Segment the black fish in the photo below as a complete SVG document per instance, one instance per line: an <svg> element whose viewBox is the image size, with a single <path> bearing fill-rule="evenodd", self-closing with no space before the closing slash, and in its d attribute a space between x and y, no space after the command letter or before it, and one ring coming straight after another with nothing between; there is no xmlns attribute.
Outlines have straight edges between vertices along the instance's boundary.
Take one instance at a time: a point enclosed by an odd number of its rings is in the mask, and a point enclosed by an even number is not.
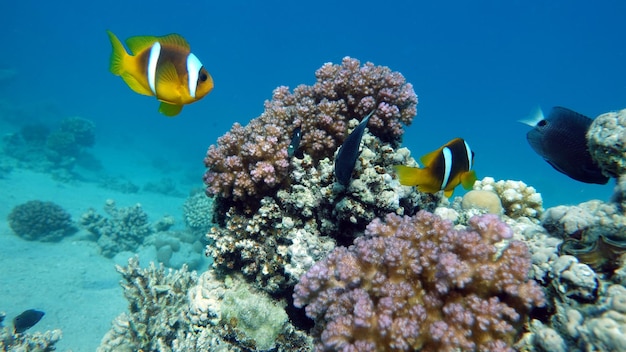
<svg viewBox="0 0 626 352"><path fill-rule="evenodd" d="M300 127L296 127L293 132L292 137L292 139L289 146L288 147L288 157L290 158L294 156L299 159L301 159L304 157L303 152L300 148L299 146L301 141L301 129Z"/></svg>
<svg viewBox="0 0 626 352"><path fill-rule="evenodd" d="M536 124L525 122L534 128L527 133L527 139L531 147L551 165L558 171L576 180L587 183L604 184L608 183L609 177L605 176L592 158L587 148L586 134L592 122L590 118L563 107L554 107L546 119L540 111L537 115Z"/></svg>
<svg viewBox="0 0 626 352"><path fill-rule="evenodd" d="M335 159L335 165L334 169L335 175L340 184L345 186L349 184L356 161L359 154L359 149L364 130L367 125L369 119L376 110L374 110L368 114L350 134L345 140L339 150Z"/></svg>
<svg viewBox="0 0 626 352"><path fill-rule="evenodd" d="M30 308L14 318L13 323L15 333L21 333L27 330L32 327L36 324L41 320L45 313L42 311L35 310Z"/></svg>

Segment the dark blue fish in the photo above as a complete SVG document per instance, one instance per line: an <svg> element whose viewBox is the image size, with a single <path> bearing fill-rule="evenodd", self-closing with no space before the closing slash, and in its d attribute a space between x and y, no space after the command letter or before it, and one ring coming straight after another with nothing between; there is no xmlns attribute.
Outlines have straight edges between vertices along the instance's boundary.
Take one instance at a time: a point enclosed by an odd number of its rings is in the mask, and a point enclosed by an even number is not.
<svg viewBox="0 0 626 352"><path fill-rule="evenodd" d="M340 184L347 186L350 182L352 174L357 158L358 158L360 145L364 130L371 116L376 110L374 110L368 114L350 134L345 140L339 150L335 159L335 165L334 169L335 175Z"/></svg>
<svg viewBox="0 0 626 352"><path fill-rule="evenodd" d="M540 109L534 121L521 121L533 127L527 134L527 140L536 153L543 157L546 161L558 171L576 180L587 183L606 184L610 178L602 174L598 166L592 158L587 148L586 134L592 122L588 117L563 107L554 107L546 119Z"/></svg>
<svg viewBox="0 0 626 352"><path fill-rule="evenodd" d="M36 324L41 320L45 313L42 311L35 310L30 308L14 318L13 323L15 333L22 333L32 327Z"/></svg>
<svg viewBox="0 0 626 352"><path fill-rule="evenodd" d="M292 139L289 146L288 147L288 157L290 158L294 156L299 159L303 159L303 152L300 148L301 136L301 129L300 127L296 127L293 132L292 137Z"/></svg>

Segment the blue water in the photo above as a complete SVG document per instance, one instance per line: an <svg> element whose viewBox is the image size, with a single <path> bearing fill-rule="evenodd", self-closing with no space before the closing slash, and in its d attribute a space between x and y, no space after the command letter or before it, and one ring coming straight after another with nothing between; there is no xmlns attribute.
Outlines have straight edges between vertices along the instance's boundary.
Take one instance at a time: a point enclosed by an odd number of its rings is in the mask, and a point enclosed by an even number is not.
<svg viewBox="0 0 626 352"><path fill-rule="evenodd" d="M612 186L584 185L556 172L530 149L524 137L528 127L517 122L539 105L546 109L559 104L594 118L601 113L626 107L626 74L623 20L626 2L616 0L591 3L581 0L569 1L314 1L108 1L104 2L20 0L0 2L1 43L0 68L14 68L20 73L8 83L0 84L0 97L20 111L21 122L53 120L76 115L96 121L97 145L139 150L148 158L161 157L201 180L205 150L236 121L244 123L262 113L264 101L278 85L313 84L315 70L327 61L338 62L347 55L400 71L414 86L419 98L418 115L406 132L404 143L418 157L457 136L466 138L476 152L475 167L480 178L488 175L500 179L523 180L542 192L546 206L609 198ZM215 79L215 90L201 101L187 107L173 120L158 114L155 98L139 96L107 70L111 48L105 30L113 30L122 40L135 35L163 35L174 31L184 36ZM115 168L115 156L108 156L108 168Z"/></svg>

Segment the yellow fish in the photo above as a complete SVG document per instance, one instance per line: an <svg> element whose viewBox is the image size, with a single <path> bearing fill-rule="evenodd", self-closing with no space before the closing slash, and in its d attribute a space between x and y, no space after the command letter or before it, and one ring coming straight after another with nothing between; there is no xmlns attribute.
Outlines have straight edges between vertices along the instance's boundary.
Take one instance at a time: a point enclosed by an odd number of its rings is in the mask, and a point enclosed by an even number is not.
<svg viewBox="0 0 626 352"><path fill-rule="evenodd" d="M133 91L144 95L155 96L161 103L158 111L170 117L177 115L182 109L183 105L192 103L201 99L213 89L213 79L197 57L190 50L190 46L184 38L177 34L170 34L162 37L150 36L137 36L126 39L126 43L132 54L128 54L121 42L111 31L107 31L114 51L111 56L110 69L113 74L120 76Z"/></svg>
<svg viewBox="0 0 626 352"><path fill-rule="evenodd" d="M417 168L400 165L395 166L398 176L400 184L408 186L417 186L418 190L428 193L435 193L443 189L445 197L450 197L453 193L455 188L461 183L465 189L471 189L477 178L474 171L471 169L473 165L474 153L463 139L459 138L455 138L440 148L424 156L420 159L425 168Z"/></svg>

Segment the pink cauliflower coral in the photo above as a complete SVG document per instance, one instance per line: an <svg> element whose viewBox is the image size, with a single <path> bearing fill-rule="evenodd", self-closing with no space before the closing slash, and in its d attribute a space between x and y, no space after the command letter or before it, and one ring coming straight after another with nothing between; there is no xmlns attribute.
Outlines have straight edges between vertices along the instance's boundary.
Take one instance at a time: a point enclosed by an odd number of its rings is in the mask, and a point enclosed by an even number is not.
<svg viewBox="0 0 626 352"><path fill-rule="evenodd" d="M306 314L315 320L316 349L322 351L331 350L354 351L407 350L440 351L473 350L512 351L510 345L523 324L523 318L531 307L544 305L544 294L538 285L527 277L531 262L527 246L521 241L511 241L499 255L494 243L512 236L512 230L492 214L472 218L467 230L455 230L451 223L425 211L421 211L412 217L388 214L383 222L377 218L368 225L365 236L357 239L350 248L338 247L324 260L315 264L301 279L294 291L294 304L298 307L306 306Z"/></svg>
<svg viewBox="0 0 626 352"><path fill-rule="evenodd" d="M228 133L218 139L217 145L210 145L204 162L207 168L204 178L208 195L218 195L242 204L257 204L261 198L277 190L287 177L289 163L287 150L294 130L300 126L302 137L299 147L316 162L326 157L331 157L349 133L347 122L352 119L360 120L375 108L378 109L369 120L370 131L383 141L395 145L400 143L404 125L410 124L416 113L417 98L412 87L400 73L391 71L388 67L376 66L371 63L360 64L358 60L346 57L340 65L327 63L316 72L317 82L312 86L300 85L291 93L287 87L279 87L274 91L272 99L265 103L265 110L262 115L254 119L245 127L236 123Z"/></svg>

